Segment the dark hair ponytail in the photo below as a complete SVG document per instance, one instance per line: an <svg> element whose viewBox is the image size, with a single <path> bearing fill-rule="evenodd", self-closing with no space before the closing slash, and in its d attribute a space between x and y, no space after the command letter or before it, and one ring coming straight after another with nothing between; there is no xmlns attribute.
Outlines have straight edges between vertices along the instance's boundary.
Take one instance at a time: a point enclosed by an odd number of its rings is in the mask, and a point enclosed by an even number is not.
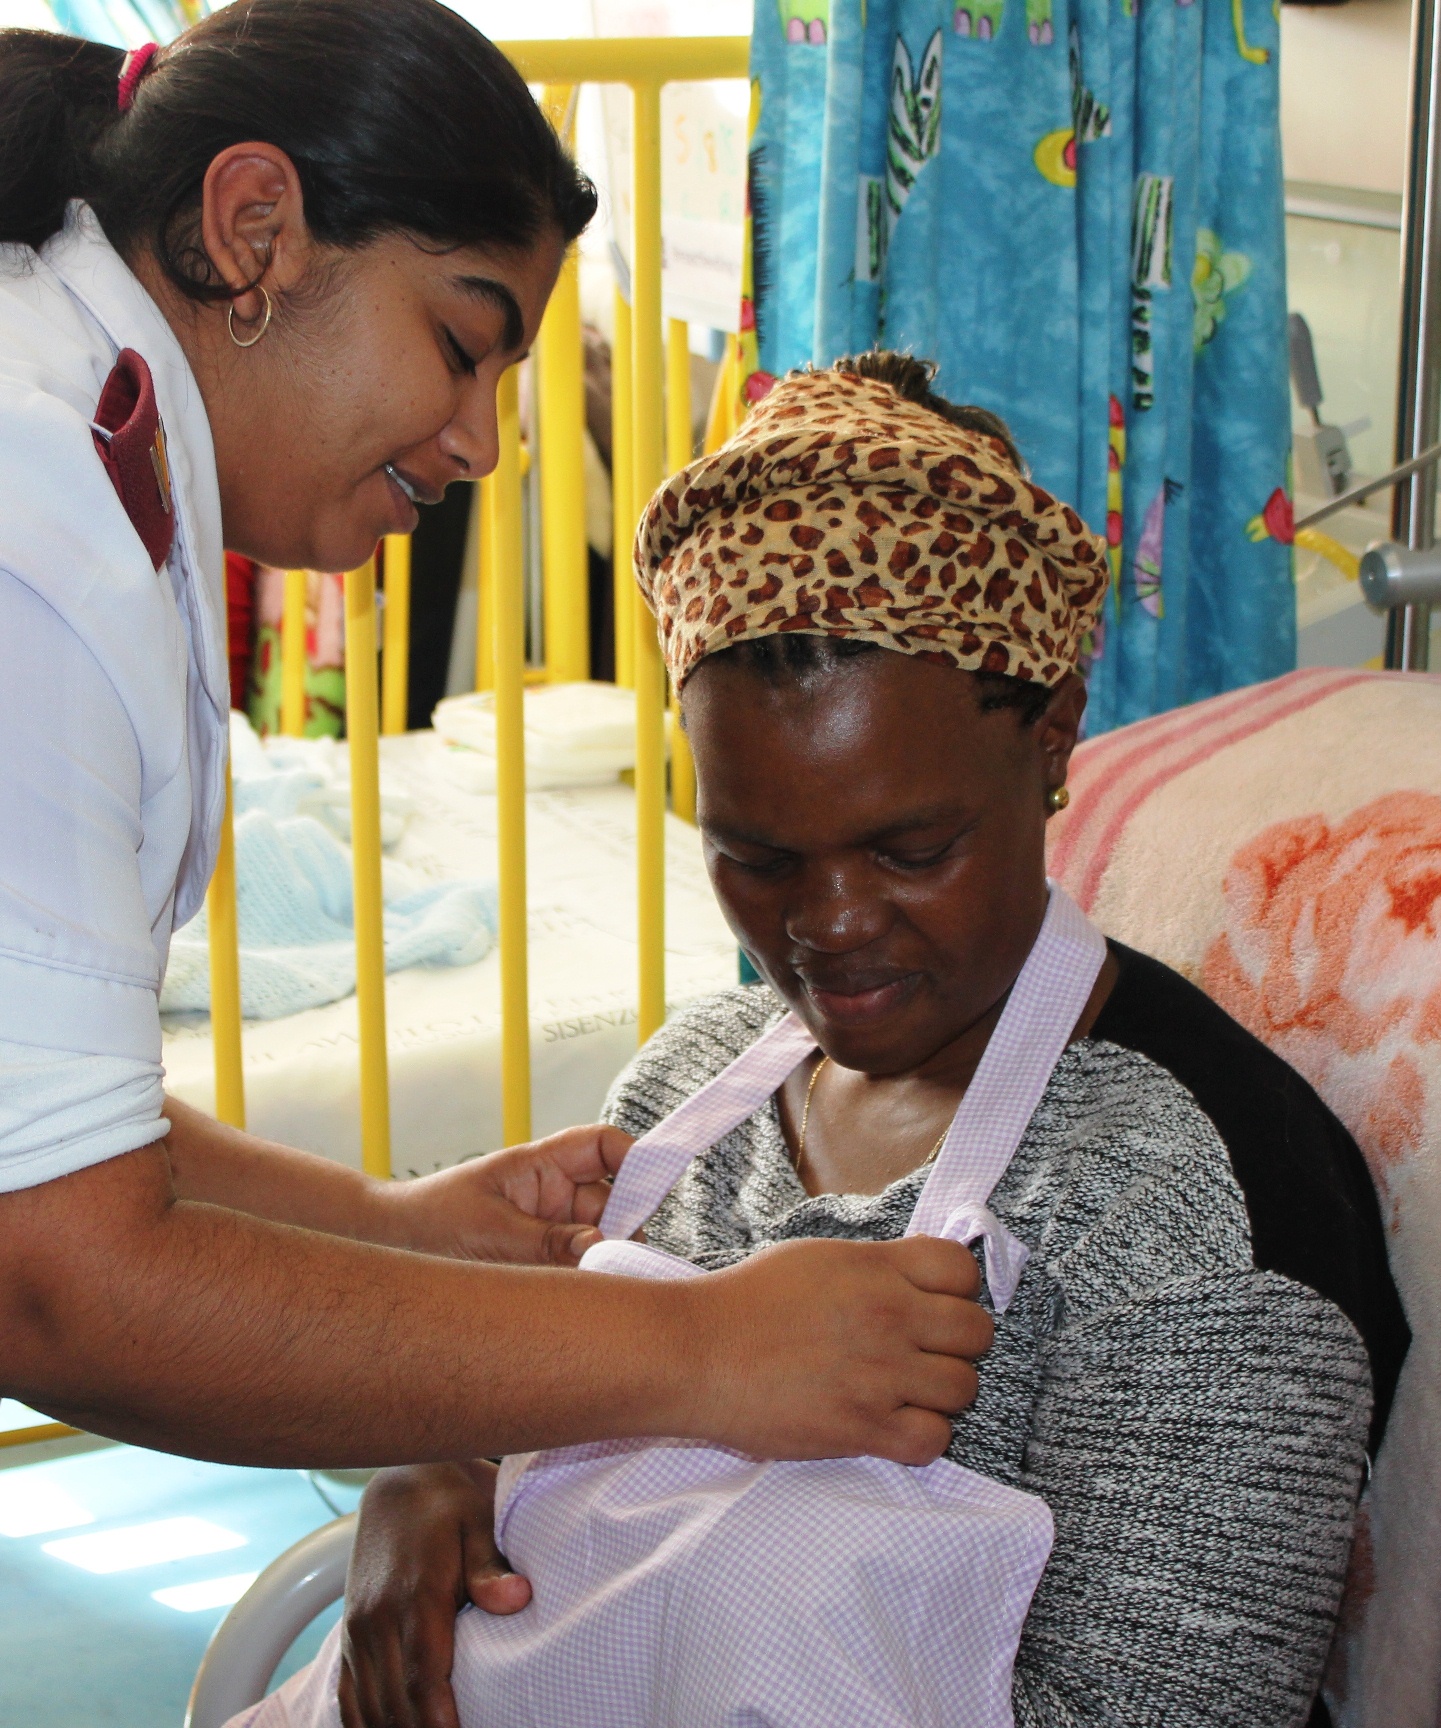
<svg viewBox="0 0 1441 1728"><path fill-rule="evenodd" d="M0 240L39 246L62 226L69 199L89 201L112 243L128 255L147 245L178 288L197 300L229 297L200 244L199 217L204 175L215 156L230 145L256 139L283 149L296 165L309 229L319 242L349 249L398 230L434 246L527 247L550 227L572 241L596 211L595 189L568 156L516 70L492 43L438 0L235 0L162 49L142 80L126 114L117 109L122 51L58 34L0 30Z"/></svg>
<svg viewBox="0 0 1441 1728"><path fill-rule="evenodd" d="M61 227L69 198L91 196L92 164L101 134L117 116L117 90L123 50L47 32L14 29L0 32L0 240L22 242L37 247Z"/></svg>

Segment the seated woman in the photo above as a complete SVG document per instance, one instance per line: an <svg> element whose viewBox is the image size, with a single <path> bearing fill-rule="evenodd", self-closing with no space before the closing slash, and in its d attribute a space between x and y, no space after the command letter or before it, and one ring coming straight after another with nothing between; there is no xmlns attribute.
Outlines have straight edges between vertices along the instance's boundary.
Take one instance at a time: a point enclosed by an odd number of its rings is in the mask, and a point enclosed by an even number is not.
<svg viewBox="0 0 1441 1728"><path fill-rule="evenodd" d="M640 1136L794 1010L820 1046L759 1111L692 1163L648 1228L648 1241L711 1269L793 1237L898 1237L1041 926L1046 904L1044 824L1059 807L1086 696L1075 666L1109 587L1104 549L1068 509L1028 482L1001 423L933 395L928 368L893 355L870 355L783 380L724 450L691 466L651 502L636 548L697 763L699 823L717 896L763 983L732 989L677 1013L617 1081L606 1116ZM1286 1725L1326 1719L1317 1695L1341 1595L1360 1479L1379 1438L1409 1336L1388 1271L1376 1199L1356 1146L1303 1080L1178 974L1113 942L1087 1004L989 1205L1030 1256L982 1364L975 1403L955 1424L951 1459L1047 1502L1055 1540L1020 1639L1011 1696L1018 1724ZM384 1473L372 1486L353 1565L344 1655L332 1655L345 1723L449 1723L450 1615L468 1597L490 1612L515 1611L530 1594L489 1545L487 1466Z"/></svg>

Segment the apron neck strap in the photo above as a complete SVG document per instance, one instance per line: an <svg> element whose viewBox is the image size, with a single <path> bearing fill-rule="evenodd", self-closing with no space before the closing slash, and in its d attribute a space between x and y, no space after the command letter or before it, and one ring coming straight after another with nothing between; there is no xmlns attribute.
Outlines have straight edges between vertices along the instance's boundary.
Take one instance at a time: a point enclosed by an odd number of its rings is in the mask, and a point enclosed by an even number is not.
<svg viewBox="0 0 1441 1728"><path fill-rule="evenodd" d="M817 1045L814 1037L794 1014L789 1013L711 1081L634 1143L616 1177L598 1228L604 1238L628 1238L645 1224L695 1157L711 1147L755 1113Z"/></svg>
<svg viewBox="0 0 1441 1728"><path fill-rule="evenodd" d="M925 1184L906 1234L957 1235L985 1203L1010 1160L1091 992L1106 953L1105 939L1058 886L1051 884L1044 922ZM603 1238L629 1238L645 1224L695 1157L711 1147L755 1113L817 1045L814 1036L790 1012L710 1082L635 1142L617 1175L599 1226Z"/></svg>
<svg viewBox="0 0 1441 1728"><path fill-rule="evenodd" d="M1107 952L1105 938L1060 887L1052 883L1044 922L954 1117L915 1208L906 1234L955 1234L948 1227L958 1208L984 1206L1011 1160L1091 994Z"/></svg>

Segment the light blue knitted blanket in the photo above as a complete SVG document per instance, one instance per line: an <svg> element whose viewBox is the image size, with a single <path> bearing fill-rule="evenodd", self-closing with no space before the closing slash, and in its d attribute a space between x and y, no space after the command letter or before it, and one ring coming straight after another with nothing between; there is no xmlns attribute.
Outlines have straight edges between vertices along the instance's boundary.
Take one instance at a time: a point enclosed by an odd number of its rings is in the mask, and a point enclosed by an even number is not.
<svg viewBox="0 0 1441 1728"><path fill-rule="evenodd" d="M254 807L236 820L236 860L242 1011L246 1018L272 1019L343 998L354 991L356 978L351 852L311 816L278 817ZM387 972L420 964L461 966L481 959L493 948L498 921L495 885L475 882L420 883L400 866L387 862L385 889L385 959ZM160 1002L162 1012L209 1009L208 923L204 910L173 939Z"/></svg>

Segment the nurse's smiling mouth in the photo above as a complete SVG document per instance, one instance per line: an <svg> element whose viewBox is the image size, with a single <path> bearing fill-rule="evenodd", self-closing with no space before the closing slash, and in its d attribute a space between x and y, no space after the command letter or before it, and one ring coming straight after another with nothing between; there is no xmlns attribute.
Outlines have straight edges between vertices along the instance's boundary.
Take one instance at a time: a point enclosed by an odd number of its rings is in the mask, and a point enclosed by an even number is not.
<svg viewBox="0 0 1441 1728"><path fill-rule="evenodd" d="M401 525L396 532L412 532L418 523L417 504L439 502L444 493L426 486L416 478L403 472L394 463L388 462L383 465L383 470L400 514Z"/></svg>

